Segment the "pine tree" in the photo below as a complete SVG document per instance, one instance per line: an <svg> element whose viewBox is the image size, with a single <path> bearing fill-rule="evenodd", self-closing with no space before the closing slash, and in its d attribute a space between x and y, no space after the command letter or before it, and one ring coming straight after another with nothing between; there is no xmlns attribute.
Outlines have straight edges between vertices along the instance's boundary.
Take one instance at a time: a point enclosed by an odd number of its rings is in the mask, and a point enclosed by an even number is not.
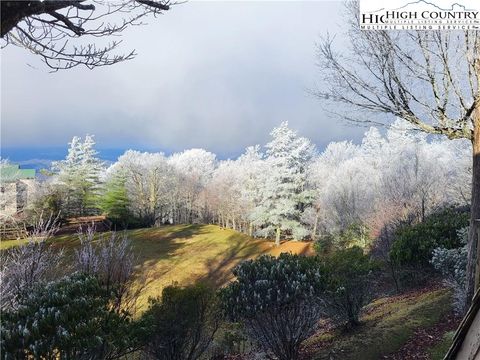
<svg viewBox="0 0 480 360"><path fill-rule="evenodd" d="M101 183L100 176L102 172L104 163L98 158L98 153L95 149L94 135L86 135L84 142L80 145L82 158L81 159L81 169L83 177L82 179L83 184L82 188L83 196L83 214L94 214L98 212L98 206L101 188Z"/></svg>
<svg viewBox="0 0 480 360"><path fill-rule="evenodd" d="M271 133L273 140L267 144L267 166L268 170L264 177L260 188L261 200L254 212L255 224L262 226L263 235L267 236L275 232L275 241L278 246L283 231L289 233L295 239L300 239L306 236L307 232L300 219L304 209L312 202L310 192L306 187L307 168L315 152L315 147L308 139L300 137L292 130L288 128L288 123L284 122L279 127L274 129Z"/></svg>
<svg viewBox="0 0 480 360"><path fill-rule="evenodd" d="M129 201L127 193L126 182L127 181L126 176L122 173L115 173L111 178L107 180L104 186L105 190L100 199L100 207L104 214L117 225L119 225L123 228L127 228L130 213L129 208Z"/></svg>
<svg viewBox="0 0 480 360"><path fill-rule="evenodd" d="M65 215L69 216L78 215L88 215L97 213L97 204L101 182L99 177L103 167L103 163L97 156L98 152L94 149L95 143L93 136L87 135L83 143L81 138L76 136L72 138L66 159L53 164L54 170L58 171L58 180L66 189L66 196L64 209Z"/></svg>

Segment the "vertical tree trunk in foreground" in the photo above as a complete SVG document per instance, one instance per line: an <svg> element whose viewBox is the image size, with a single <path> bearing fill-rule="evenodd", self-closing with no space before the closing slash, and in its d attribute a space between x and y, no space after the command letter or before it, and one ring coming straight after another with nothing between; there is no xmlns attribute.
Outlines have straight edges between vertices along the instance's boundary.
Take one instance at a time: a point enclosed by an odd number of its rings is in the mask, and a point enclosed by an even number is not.
<svg viewBox="0 0 480 360"><path fill-rule="evenodd" d="M473 296L475 290L479 288L479 278L478 278L480 270L477 264L478 264L480 248L479 240L480 222L480 104L477 104L474 115L474 126L472 143L473 147L472 180L471 218L470 224L468 250L467 279L467 305L469 305Z"/></svg>

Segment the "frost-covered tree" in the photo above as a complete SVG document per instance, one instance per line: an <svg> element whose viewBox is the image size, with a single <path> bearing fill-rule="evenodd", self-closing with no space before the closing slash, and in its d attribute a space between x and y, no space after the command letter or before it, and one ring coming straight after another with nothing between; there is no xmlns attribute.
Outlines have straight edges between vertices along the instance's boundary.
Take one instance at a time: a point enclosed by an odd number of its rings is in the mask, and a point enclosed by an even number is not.
<svg viewBox="0 0 480 360"><path fill-rule="evenodd" d="M166 221L166 217L168 213L169 201L171 193L174 188L174 175L173 168L169 165L166 157L161 153L142 153L137 151L127 150L110 169L112 176L123 176L120 174L127 174L125 184L129 204L129 208L135 216L141 220L144 224L149 226Z"/></svg>
<svg viewBox="0 0 480 360"><path fill-rule="evenodd" d="M211 178L216 165L216 155L203 149L191 149L180 153L173 154L169 159L169 164L175 169L177 176L175 200L177 202L175 212L176 222L185 222L187 223L208 221L208 210L205 198L206 194L204 190Z"/></svg>
<svg viewBox="0 0 480 360"><path fill-rule="evenodd" d="M430 262L436 270L440 272L444 278L445 284L453 290L454 305L455 311L461 315L463 315L467 309L465 307L466 301L466 279L467 257L467 252L468 228L464 228L458 231L458 235L461 240L462 246L457 248L449 249L442 247L435 248L432 253L432 257Z"/></svg>
<svg viewBox="0 0 480 360"><path fill-rule="evenodd" d="M352 229L360 229L372 238L377 237L387 224L402 221L417 221L445 205L466 205L470 200L469 173L470 169L468 141L448 141L416 132L406 121L398 120L384 132L371 127L358 145L347 141L330 143L321 154L316 155L314 147L308 139L300 137L284 123L272 132L273 139L266 147L266 154L261 153L260 146L249 147L236 159L217 161L215 155L203 149L193 149L167 156L161 153L145 153L129 150L104 172L94 150L93 138L73 139L66 159L56 164L60 173L44 184L33 206L43 209L62 209L64 215L91 213L98 207L121 227L127 224L149 226L170 223L214 223L256 236L275 236L278 243L281 238L318 238L330 233L341 238ZM369 241L362 241L356 243L363 246Z"/></svg>
<svg viewBox="0 0 480 360"><path fill-rule="evenodd" d="M59 161L52 164L53 169L58 172L58 183L65 187L66 197L65 202L64 215L88 215L98 213L98 198L101 186L100 176L103 171L104 164L98 157L98 153L95 149L95 143L93 135L87 135L83 142L80 137L75 136L69 144L70 146L65 160Z"/></svg>
<svg viewBox="0 0 480 360"><path fill-rule="evenodd" d="M252 215L255 224L261 226L260 233L266 236L275 233L275 243L279 245L282 232L289 234L295 239L303 239L308 233L301 221L301 213L312 203L311 192L306 188L307 172L308 165L315 153L315 147L308 139L298 136L296 132L290 129L286 121L271 132L272 140L266 145L267 151L266 165L267 169L260 181L260 201Z"/></svg>
<svg viewBox="0 0 480 360"><path fill-rule="evenodd" d="M132 250L130 241L125 234L120 237L116 232L112 232L107 235L97 234L97 239L94 227L88 227L85 232L79 232L78 236L80 240L80 247L74 251L73 266L76 271L93 276L98 279L99 283L111 296L111 309L123 316L125 311L133 312L141 287L133 287L135 255Z"/></svg>
<svg viewBox="0 0 480 360"><path fill-rule="evenodd" d="M236 161L229 160L220 162L213 175L211 180L208 184L207 190L208 192L208 201L210 209L214 212L218 224L225 227L230 227L235 230L240 229L242 220L247 212L244 205L242 197L242 184L240 183L241 175L239 171L239 163Z"/></svg>
<svg viewBox="0 0 480 360"><path fill-rule="evenodd" d="M55 276L56 267L60 262L62 258L62 250L54 249L48 241L58 230L58 224L57 219L51 216L46 219L40 217L35 224L33 229L30 233L25 244L20 244L7 252L1 253L1 267L0 278L1 282L0 291L0 308L2 311L7 310L14 310L18 308L21 299L37 287L44 284Z"/></svg>
<svg viewBox="0 0 480 360"><path fill-rule="evenodd" d="M438 138L430 138L423 134L415 131L403 121L397 121L383 134L374 128L367 131L360 145L355 145L347 142L331 143L315 160L310 168L309 183L316 193L314 202L319 228L323 231L343 231L353 224L363 224L370 229L373 237L378 236L386 224L397 221L419 221L427 215L447 205L466 205L468 201L469 186L468 175L470 168L468 161L468 141L450 141Z"/></svg>
<svg viewBox="0 0 480 360"><path fill-rule="evenodd" d="M245 153L235 160L229 160L220 162L214 172L212 178L207 187L208 199L208 206L213 213L214 219L219 225L248 233L253 236L254 224L251 217L253 211L260 201L259 194L260 183L265 169L265 164L263 157L259 150L259 146L254 146L246 149Z"/></svg>
<svg viewBox="0 0 480 360"><path fill-rule="evenodd" d="M330 184L335 183L336 179L335 172L338 166L347 160L355 157L358 151L358 147L350 142L344 141L340 142L333 142L327 145L326 149L318 156L314 158L309 168L308 185L313 191L313 207L304 216L306 222L312 227L312 237L314 238L321 233L335 229L345 223L344 216L350 208L350 204L341 199L341 197L331 191ZM337 212L334 211L334 207L339 208Z"/></svg>
<svg viewBox="0 0 480 360"><path fill-rule="evenodd" d="M260 146L256 146L248 147L242 155L235 161L239 163L238 174L238 179L241 189L241 197L246 215L246 220L248 224L248 234L252 236L255 229L255 225L253 213L261 200L262 179L267 170L267 164L264 158L264 154L260 152Z"/></svg>
<svg viewBox="0 0 480 360"><path fill-rule="evenodd" d="M480 212L480 43L479 32L474 30L454 31L430 30L392 31L362 30L359 24L359 1L349 1L347 9L350 17L349 46L340 51L334 47L332 38L326 38L318 45L319 61L324 87L317 92L318 97L336 107L334 112L351 121L363 123L389 121L392 116L399 117L410 123L416 130L435 135L441 135L450 140L465 139L470 142L472 171L471 186L471 222L469 240L469 255L467 275L468 301L473 297L474 290L480 286L479 269L475 280L476 259L480 254L478 235Z"/></svg>

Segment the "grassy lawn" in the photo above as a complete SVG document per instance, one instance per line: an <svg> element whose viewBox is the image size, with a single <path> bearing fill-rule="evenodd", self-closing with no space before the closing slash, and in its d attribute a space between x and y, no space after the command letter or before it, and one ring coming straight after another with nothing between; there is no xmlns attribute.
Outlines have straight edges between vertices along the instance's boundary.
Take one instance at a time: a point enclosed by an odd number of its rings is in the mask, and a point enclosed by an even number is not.
<svg viewBox="0 0 480 360"><path fill-rule="evenodd" d="M362 319L363 325L349 333L343 333L337 330L333 332L320 334L310 339L308 346L314 349L312 359L322 360L327 359L331 360L336 359L375 360L398 350L414 333L415 329L432 326L440 320L442 316L452 310L449 290L441 289L435 291L396 297L382 298L368 305ZM432 355L436 356L443 351L442 344L438 348L432 349Z"/></svg>
<svg viewBox="0 0 480 360"><path fill-rule="evenodd" d="M455 332L456 331L450 331L446 333L445 333L441 342L437 344L430 349L429 348L428 352L432 360L443 360L450 347L452 344Z"/></svg>
<svg viewBox="0 0 480 360"><path fill-rule="evenodd" d="M158 228L151 228L130 230L125 233L131 240L137 259L137 286L144 285L138 305L140 311L145 308L149 297L155 297L161 295L162 288L175 282L183 286L200 280L209 282L216 286L222 286L232 278L231 271L234 266L243 260L268 253L276 256L282 252L290 252L308 254L314 253L310 243L300 242L287 242L276 248L272 242L253 238L229 229L224 229L214 225L175 225ZM58 248L63 248L67 256L71 255L74 249L80 244L76 235L63 235L55 237L49 241ZM4 250L18 245L23 241L9 240L1 242L0 249ZM98 236L108 236L108 234L98 234Z"/></svg>
<svg viewBox="0 0 480 360"><path fill-rule="evenodd" d="M139 229L126 231L126 235L130 238L136 257L136 266L137 280L135 286L144 286L138 304L138 311L144 310L149 297L160 296L163 288L173 283L185 285L199 281L205 281L220 287L232 279L231 269L243 260L266 254L278 255L282 252L290 252L308 255L314 253L310 242L286 242L276 248L272 242L253 238L237 232L212 225L175 225L158 228ZM376 300L366 307L360 327L349 333L334 330L318 334L307 341L306 348L309 358L321 360L345 359L360 360L378 359L385 355L395 352L412 336L417 328L428 327L438 322L451 308L449 291L444 289L431 291L415 292ZM77 235L61 235L48 240L55 246L64 250L67 259L80 244ZM432 359L440 359L448 347L453 333L447 333L443 341L429 350ZM1 241L0 249L4 250L19 245L21 240ZM107 232L96 236L108 236Z"/></svg>

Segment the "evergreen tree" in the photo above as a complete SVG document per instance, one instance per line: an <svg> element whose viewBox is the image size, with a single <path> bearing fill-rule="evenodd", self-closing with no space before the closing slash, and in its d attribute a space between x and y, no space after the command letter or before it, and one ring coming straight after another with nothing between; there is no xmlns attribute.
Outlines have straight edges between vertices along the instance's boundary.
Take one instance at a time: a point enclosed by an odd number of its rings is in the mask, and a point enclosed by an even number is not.
<svg viewBox="0 0 480 360"><path fill-rule="evenodd" d="M92 135L87 135L84 142L80 137L75 136L69 144L70 145L66 159L53 164L54 170L58 171L58 180L66 189L66 194L65 205L63 210L66 216L81 215L90 215L98 212L97 206L100 187L101 183L100 176L103 166L103 162L97 157L98 153L94 148L95 142Z"/></svg>
<svg viewBox="0 0 480 360"><path fill-rule="evenodd" d="M253 214L256 224L262 226L261 232L266 236L275 231L276 244L279 245L282 231L288 232L295 239L300 239L306 236L308 232L301 222L301 216L305 208L310 205L312 200L311 193L306 187L307 168L315 152L315 146L307 139L299 136L292 130L288 128L288 122L283 122L279 127L274 129L271 133L273 140L267 144L267 171L261 184L260 189L261 200Z"/></svg>
<svg viewBox="0 0 480 360"><path fill-rule="evenodd" d="M111 178L106 181L105 186L105 191L101 197L100 202L100 208L115 224L125 228L127 227L130 213L128 208L129 202L126 185L126 176L122 173L115 173Z"/></svg>
<svg viewBox="0 0 480 360"><path fill-rule="evenodd" d="M102 182L100 178L104 164L98 157L98 153L95 149L94 135L86 135L84 142L80 145L81 153L81 171L83 176L82 181L83 205L83 214L94 214L98 212L98 207Z"/></svg>

